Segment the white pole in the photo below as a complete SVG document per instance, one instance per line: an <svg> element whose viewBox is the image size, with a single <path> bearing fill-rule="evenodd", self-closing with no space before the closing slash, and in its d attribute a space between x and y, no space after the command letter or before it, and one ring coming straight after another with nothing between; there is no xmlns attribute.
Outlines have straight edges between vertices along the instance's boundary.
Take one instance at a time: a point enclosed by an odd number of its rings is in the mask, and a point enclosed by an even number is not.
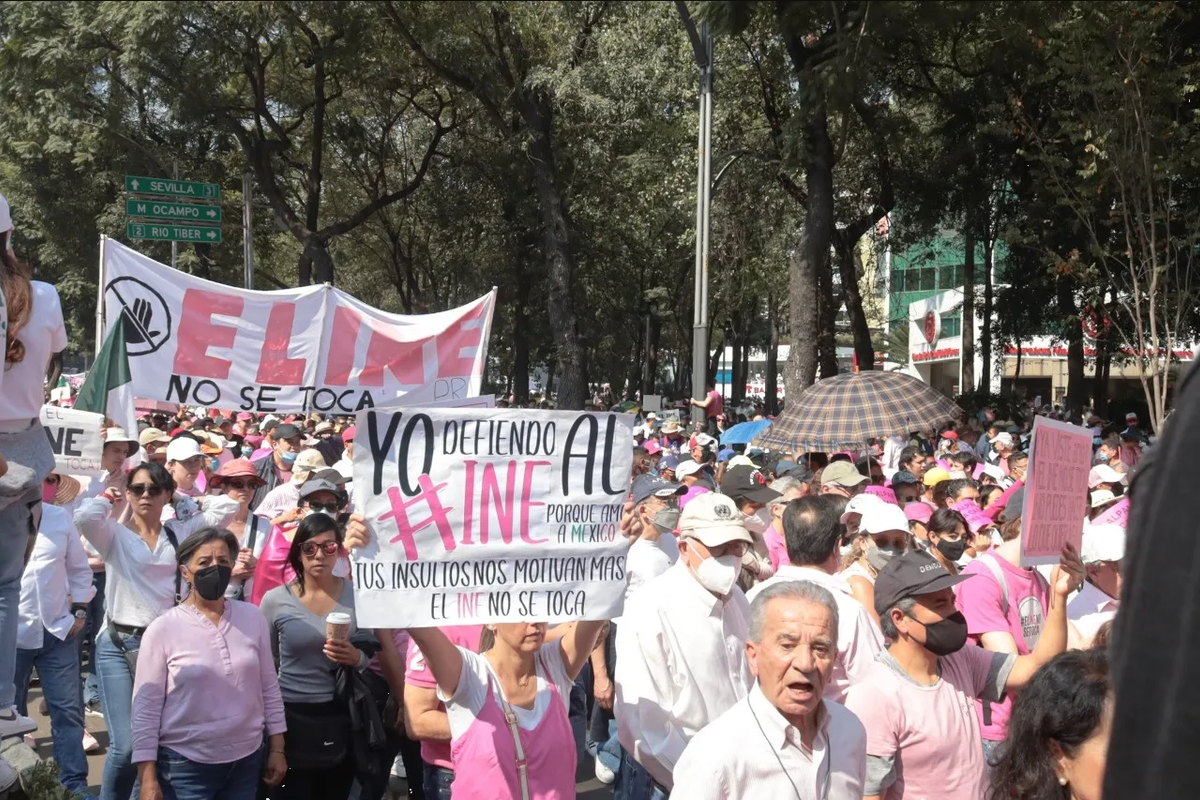
<svg viewBox="0 0 1200 800"><path fill-rule="evenodd" d="M100 242L100 250L97 295L96 314L95 347L95 352L97 356L103 344L104 332L104 302L106 271L106 244L108 237L101 233Z"/></svg>
<svg viewBox="0 0 1200 800"><path fill-rule="evenodd" d="M244 246L243 250L244 260L244 282L246 290L253 289L253 254L252 231L252 174L246 171L243 175L243 224Z"/></svg>

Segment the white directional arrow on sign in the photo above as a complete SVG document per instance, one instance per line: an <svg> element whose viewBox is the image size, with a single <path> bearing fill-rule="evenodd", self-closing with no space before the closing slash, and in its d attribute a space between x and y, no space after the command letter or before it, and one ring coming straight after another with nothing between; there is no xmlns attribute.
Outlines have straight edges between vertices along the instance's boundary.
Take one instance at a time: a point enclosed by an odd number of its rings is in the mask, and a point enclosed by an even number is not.
<svg viewBox="0 0 1200 800"><path fill-rule="evenodd" d="M135 191L139 189L139 183L135 178L131 183L132 186Z"/></svg>
<svg viewBox="0 0 1200 800"><path fill-rule="evenodd" d="M213 209L209 209L206 213L206 214L210 219L215 217L217 212Z"/></svg>
<svg viewBox="0 0 1200 800"><path fill-rule="evenodd" d="M217 234L213 231L209 231L206 235L211 240L215 239Z"/></svg>

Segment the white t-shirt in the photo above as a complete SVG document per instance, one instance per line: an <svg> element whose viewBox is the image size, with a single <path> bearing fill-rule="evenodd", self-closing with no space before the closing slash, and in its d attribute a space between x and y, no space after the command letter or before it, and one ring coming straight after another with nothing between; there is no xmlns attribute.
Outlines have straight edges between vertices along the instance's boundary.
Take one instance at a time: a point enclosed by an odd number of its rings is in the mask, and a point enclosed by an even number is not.
<svg viewBox="0 0 1200 800"><path fill-rule="evenodd" d="M626 571L628 582L625 594L626 601L638 589L648 581L666 572L680 557L676 538L673 534L663 533L654 542L640 537L634 541L627 552Z"/></svg>
<svg viewBox="0 0 1200 800"><path fill-rule="evenodd" d="M459 647L462 658L462 669L456 691L452 697L446 696L439 687L437 697L445 704L452 739L457 739L464 735L481 711L487 699L491 668L485 656ZM519 727L532 731L540 724L550 705L551 691L559 691L565 708L569 708L573 680L567 674L560 642L556 640L543 644L535 661L537 672L537 687L534 707L530 709L512 705Z"/></svg>
<svg viewBox="0 0 1200 800"><path fill-rule="evenodd" d="M32 281L32 305L29 321L16 336L24 344L25 354L24 359L8 368L0 385L0 422L27 421L39 417L45 398L45 379L51 356L64 350L68 343L59 297L53 285L38 281Z"/></svg>

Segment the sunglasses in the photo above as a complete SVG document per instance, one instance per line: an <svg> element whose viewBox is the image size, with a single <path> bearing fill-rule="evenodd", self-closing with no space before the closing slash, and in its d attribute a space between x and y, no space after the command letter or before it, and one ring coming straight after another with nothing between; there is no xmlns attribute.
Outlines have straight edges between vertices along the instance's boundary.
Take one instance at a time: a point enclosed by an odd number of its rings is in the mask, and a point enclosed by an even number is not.
<svg viewBox="0 0 1200 800"><path fill-rule="evenodd" d="M223 480L223 486L227 489L244 490L257 488L255 481L247 479L230 478Z"/></svg>
<svg viewBox="0 0 1200 800"><path fill-rule="evenodd" d="M341 546L335 541L328 541L322 543L310 542L306 542L301 545L301 552L305 557L312 558L316 556L318 552L322 552L326 555L332 556L339 552Z"/></svg>
<svg viewBox="0 0 1200 800"><path fill-rule="evenodd" d="M326 504L318 503L309 503L308 507L315 511L319 512L323 511L332 514L336 514L340 508L337 502Z"/></svg>
<svg viewBox="0 0 1200 800"><path fill-rule="evenodd" d="M129 494L135 497L140 497L147 495L152 498L159 496L166 490L162 487L151 484L137 484L128 486L127 490Z"/></svg>
<svg viewBox="0 0 1200 800"><path fill-rule="evenodd" d="M59 482L59 476L51 474L44 479L44 482L50 485L57 485Z"/></svg>

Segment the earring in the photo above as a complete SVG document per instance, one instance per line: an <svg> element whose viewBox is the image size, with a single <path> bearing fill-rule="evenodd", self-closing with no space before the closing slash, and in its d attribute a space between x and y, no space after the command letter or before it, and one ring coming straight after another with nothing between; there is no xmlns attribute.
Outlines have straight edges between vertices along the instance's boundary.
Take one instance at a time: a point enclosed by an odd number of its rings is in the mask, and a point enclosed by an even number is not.
<svg viewBox="0 0 1200 800"><path fill-rule="evenodd" d="M1068 783L1068 779L1064 776L1059 776L1058 781L1060 785L1065 787Z"/></svg>

